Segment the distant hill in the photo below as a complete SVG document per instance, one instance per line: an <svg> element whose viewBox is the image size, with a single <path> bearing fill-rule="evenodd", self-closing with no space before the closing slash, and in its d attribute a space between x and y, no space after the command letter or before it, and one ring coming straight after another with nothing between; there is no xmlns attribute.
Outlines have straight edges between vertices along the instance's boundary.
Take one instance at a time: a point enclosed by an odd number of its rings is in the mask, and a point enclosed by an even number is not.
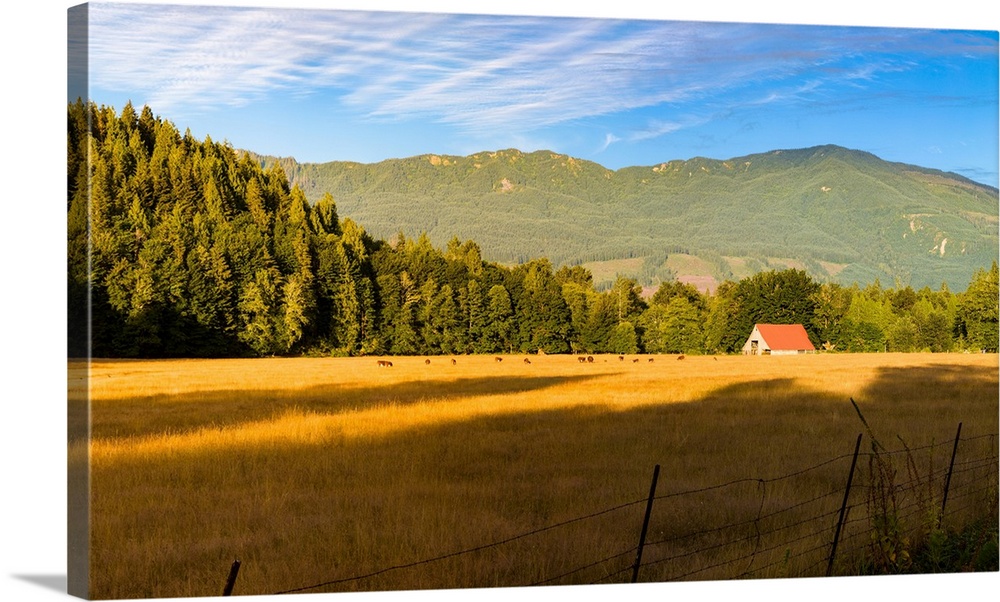
<svg viewBox="0 0 1000 602"><path fill-rule="evenodd" d="M442 247L453 237L477 241L486 260L513 264L544 255L556 265L586 264L599 283L612 280L617 273L632 276L648 286L672 276L711 290L721 280L748 276L762 270L787 267L803 268L818 280L866 284L878 279L885 285L939 288L943 281L953 290L964 290L976 268L987 267L998 255L998 190L950 173L882 160L868 153L830 145L803 149L779 150L723 160L697 158L613 171L591 162L545 151L502 150L465 156L425 155L370 164L347 162L299 163L289 158L257 157L265 167L277 162L313 203L328 191L336 200L339 213L361 223L373 236L389 239L402 230L408 237L425 231L436 246Z"/></svg>

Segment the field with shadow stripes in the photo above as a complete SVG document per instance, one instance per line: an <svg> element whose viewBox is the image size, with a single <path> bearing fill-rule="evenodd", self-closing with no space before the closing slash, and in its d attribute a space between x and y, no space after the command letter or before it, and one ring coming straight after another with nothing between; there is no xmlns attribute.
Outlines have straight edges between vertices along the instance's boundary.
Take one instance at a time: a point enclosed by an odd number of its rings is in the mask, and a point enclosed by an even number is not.
<svg viewBox="0 0 1000 602"><path fill-rule="evenodd" d="M933 520L955 528L996 516L998 361L997 355L925 354L820 354L788 357L696 356L597 356L589 363L572 356L490 356L223 360L95 361L70 365L70 410L89 406L89 424L71 423L71 432L91 433L69 441L70 468L91 462L91 597L102 599L219 595L234 558L242 562L233 594L398 590L629 582L635 572L641 581L810 577L825 575L858 434L864 440L833 575L870 573L871 492L883 485L872 470L873 436L889 458L895 455L902 540L914 544ZM655 465L660 467L645 549L636 571L637 544ZM960 422L961 437L948 508L940 514L942 488Z"/></svg>

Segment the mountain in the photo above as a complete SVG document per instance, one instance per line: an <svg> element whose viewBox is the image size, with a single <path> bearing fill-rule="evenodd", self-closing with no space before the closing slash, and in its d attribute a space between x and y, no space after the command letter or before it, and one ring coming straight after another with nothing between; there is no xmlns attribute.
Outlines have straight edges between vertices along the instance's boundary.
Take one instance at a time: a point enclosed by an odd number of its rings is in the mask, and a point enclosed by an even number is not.
<svg viewBox="0 0 1000 602"><path fill-rule="evenodd" d="M512 149L461 156L424 155L369 164L349 162L299 163L289 158L257 157L265 167L277 162L313 203L328 192L336 200L339 213L359 222L376 237L391 238L402 230L408 237L425 231L436 246L443 247L452 237L475 240L487 260L514 264L545 255L556 265L586 265L599 283L623 273L649 285L673 276L711 290L721 280L742 278L765 269L802 268L821 281L867 284L879 279L883 284L963 290L976 268L987 267L998 255L998 190L951 173L883 160L869 153L829 145L803 149L779 150L722 160L699 158L611 170L596 163L546 151L527 153Z"/></svg>

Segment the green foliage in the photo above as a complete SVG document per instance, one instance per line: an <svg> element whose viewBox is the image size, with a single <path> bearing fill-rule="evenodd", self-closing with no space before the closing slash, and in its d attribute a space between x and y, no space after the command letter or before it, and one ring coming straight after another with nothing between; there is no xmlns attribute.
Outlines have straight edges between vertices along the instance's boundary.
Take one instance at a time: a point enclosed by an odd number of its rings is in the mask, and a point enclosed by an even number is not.
<svg viewBox="0 0 1000 602"><path fill-rule="evenodd" d="M816 296L821 288L804 271L796 270L762 272L739 282L725 293L725 299L717 307L717 312L713 319L717 322L715 329L719 328L719 322L726 325L724 331L713 343L724 351L731 352L741 348L748 334L756 323L791 324L799 323L804 325L815 346L819 342L813 322L817 307Z"/></svg>
<svg viewBox="0 0 1000 602"><path fill-rule="evenodd" d="M531 352L540 350L546 353L562 353L570 351L571 313L562 296L561 287L552 272L551 264L546 260L535 260L515 269L515 273L522 279L523 285L522 293L517 302L517 309L520 320L518 337L520 351Z"/></svg>
<svg viewBox="0 0 1000 602"><path fill-rule="evenodd" d="M912 565L911 541L904 531L900 516L900 504L896 479L897 472L891 457L876 437L856 402L851 398L852 404L865 428L870 441L871 451L869 458L869 483L867 500L870 525L870 551L869 560L872 566L871 571L879 574L897 574L907 572Z"/></svg>
<svg viewBox="0 0 1000 602"><path fill-rule="evenodd" d="M607 350L612 353L625 354L634 354L639 352L639 343L637 334L635 328L631 322L625 321L618 324L613 328L609 336Z"/></svg>
<svg viewBox="0 0 1000 602"><path fill-rule="evenodd" d="M998 566L998 542L997 515L993 512L956 530L941 528L941 504L936 487L939 483L935 477L932 462L923 474L918 470L913 451L904 443L907 478L901 482L893 455L886 450L877 437L855 401L850 400L870 440L871 452L869 456L867 497L870 545L861 567L863 574L918 574L977 571L996 571ZM905 502L901 499L904 489L917 492L917 498ZM995 508L995 478L991 481Z"/></svg>
<svg viewBox="0 0 1000 602"><path fill-rule="evenodd" d="M948 529L938 529L932 532L924 542L914 549L911 573L922 574L971 572L996 572L1000 567L1000 554L998 554L998 532L996 520L981 520L972 523L958 530Z"/></svg>
<svg viewBox="0 0 1000 602"><path fill-rule="evenodd" d="M998 330L1000 326L998 322L998 314L1000 310L997 293L998 289L998 266L995 260L989 270L977 270L967 290L960 296L957 309L958 329L968 348L990 352L996 352L998 348Z"/></svg>
<svg viewBox="0 0 1000 602"><path fill-rule="evenodd" d="M642 257L628 275L651 287L672 279L679 273L666 265L670 253L690 253L709 263L718 281L785 267L802 268L817 281L867 285L877 279L917 287L967 283L975 270L998 256L997 190L954 175L880 160L872 155L830 145L721 160L698 159L610 171L596 164L544 151L530 153L508 150L458 157L418 156L365 165L346 162L300 164L291 159L258 158L264 165L281 165L311 200L332 193L341 209L369 226L375 236L390 237L402 227L426 233L436 245L443 245L456 236L470 236L479 243L484 258L510 265L545 256L556 266ZM733 257L745 263L748 273L734 270Z"/></svg>
<svg viewBox="0 0 1000 602"><path fill-rule="evenodd" d="M643 341L646 351L652 353L674 353L697 354L704 350L705 335L703 329L704 311L686 297L676 295L667 304L653 303L638 320L643 332Z"/></svg>
<svg viewBox="0 0 1000 602"><path fill-rule="evenodd" d="M516 330L514 321L515 317L513 308L509 294L504 286L498 284L489 288L487 300L486 319L482 329L482 345L476 351L487 352L503 352L511 350Z"/></svg>
<svg viewBox="0 0 1000 602"><path fill-rule="evenodd" d="M995 350L997 346L997 265L976 271L966 291L955 296L946 286L884 290L877 280L864 288L819 281L802 269L772 269L722 283L712 296L675 280L664 267L668 254L691 249L635 243L632 254L659 286L648 302L638 279L621 275L599 290L590 271L579 265L558 267L533 244L552 240L551 220L571 214L598 221L560 223L560 229L589 249L583 254L615 256L612 245L632 244L602 212L610 207L629 224L629 199L644 199L641 211L655 217L670 207L691 218L707 207L655 201L646 190L700 195L766 177L768 170L797 169L819 159L808 153L764 160L754 177L701 159L696 182L691 163L677 162L649 170L608 170L560 155L506 151L472 156L385 162L378 171L356 166L336 176L378 206L387 200L405 216L424 210L442 220L453 208L447 190L461 190L504 207L506 221L468 229L482 239L449 238L443 250L434 245L434 228L409 235L395 225L389 242L370 234L387 228L385 219L372 215L374 225L341 216L345 205L363 216L370 215L349 200L325 192L311 205L304 190L288 180L330 181L291 161L264 162L207 138L201 142L151 113L126 106L118 116L113 109L77 102L68 106L67 269L70 354L127 357L497 353L501 352L670 353L735 352L756 322L803 323L814 342L841 351ZM399 196L405 210L369 187L373 182L408 194L439 194L443 202L431 209L415 196ZM520 246L512 266L483 259L498 255L494 235ZM673 217L642 234L650 240L673 224L688 232ZM955 192L952 201L970 213L979 205ZM708 252L720 275L729 274L724 256ZM825 149L845 160L858 158L843 150ZM565 257L566 247L561 243L548 248ZM909 190L922 190L920 183L908 182Z"/></svg>

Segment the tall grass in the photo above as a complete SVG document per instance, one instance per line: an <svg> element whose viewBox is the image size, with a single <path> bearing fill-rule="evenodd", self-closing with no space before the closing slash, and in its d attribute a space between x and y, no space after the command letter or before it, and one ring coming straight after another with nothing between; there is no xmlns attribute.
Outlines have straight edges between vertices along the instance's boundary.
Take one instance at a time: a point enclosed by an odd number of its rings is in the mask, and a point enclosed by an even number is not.
<svg viewBox="0 0 1000 602"><path fill-rule="evenodd" d="M92 595L98 599L218 595L233 558L243 562L235 593L266 594L332 581L316 591L476 587L627 580L619 571L630 564L653 465L662 465L642 579L780 577L800 570L781 558L795 549L766 550L764 518L747 522L740 569L713 568L712 533L679 539L703 528L767 516L791 500L806 500L842 490L846 467L837 463L792 480L770 479L850 453L861 426L850 399L858 400L873 431L901 436L912 448L950 441L959 421L966 436L997 432L997 356L878 354L755 358L658 356L635 363L607 355L585 365L568 356L533 356L530 366L517 357L459 357L454 365L445 358L392 358L393 368L378 368L375 358L174 361L95 361L90 368L91 440L70 443L70 464L90 456L92 475ZM801 549L830 539L825 527ZM796 517L783 514L770 519L774 529ZM733 481L734 485L681 496L672 496ZM406 565L442 556L433 563ZM481 546L513 539L503 546Z"/></svg>

